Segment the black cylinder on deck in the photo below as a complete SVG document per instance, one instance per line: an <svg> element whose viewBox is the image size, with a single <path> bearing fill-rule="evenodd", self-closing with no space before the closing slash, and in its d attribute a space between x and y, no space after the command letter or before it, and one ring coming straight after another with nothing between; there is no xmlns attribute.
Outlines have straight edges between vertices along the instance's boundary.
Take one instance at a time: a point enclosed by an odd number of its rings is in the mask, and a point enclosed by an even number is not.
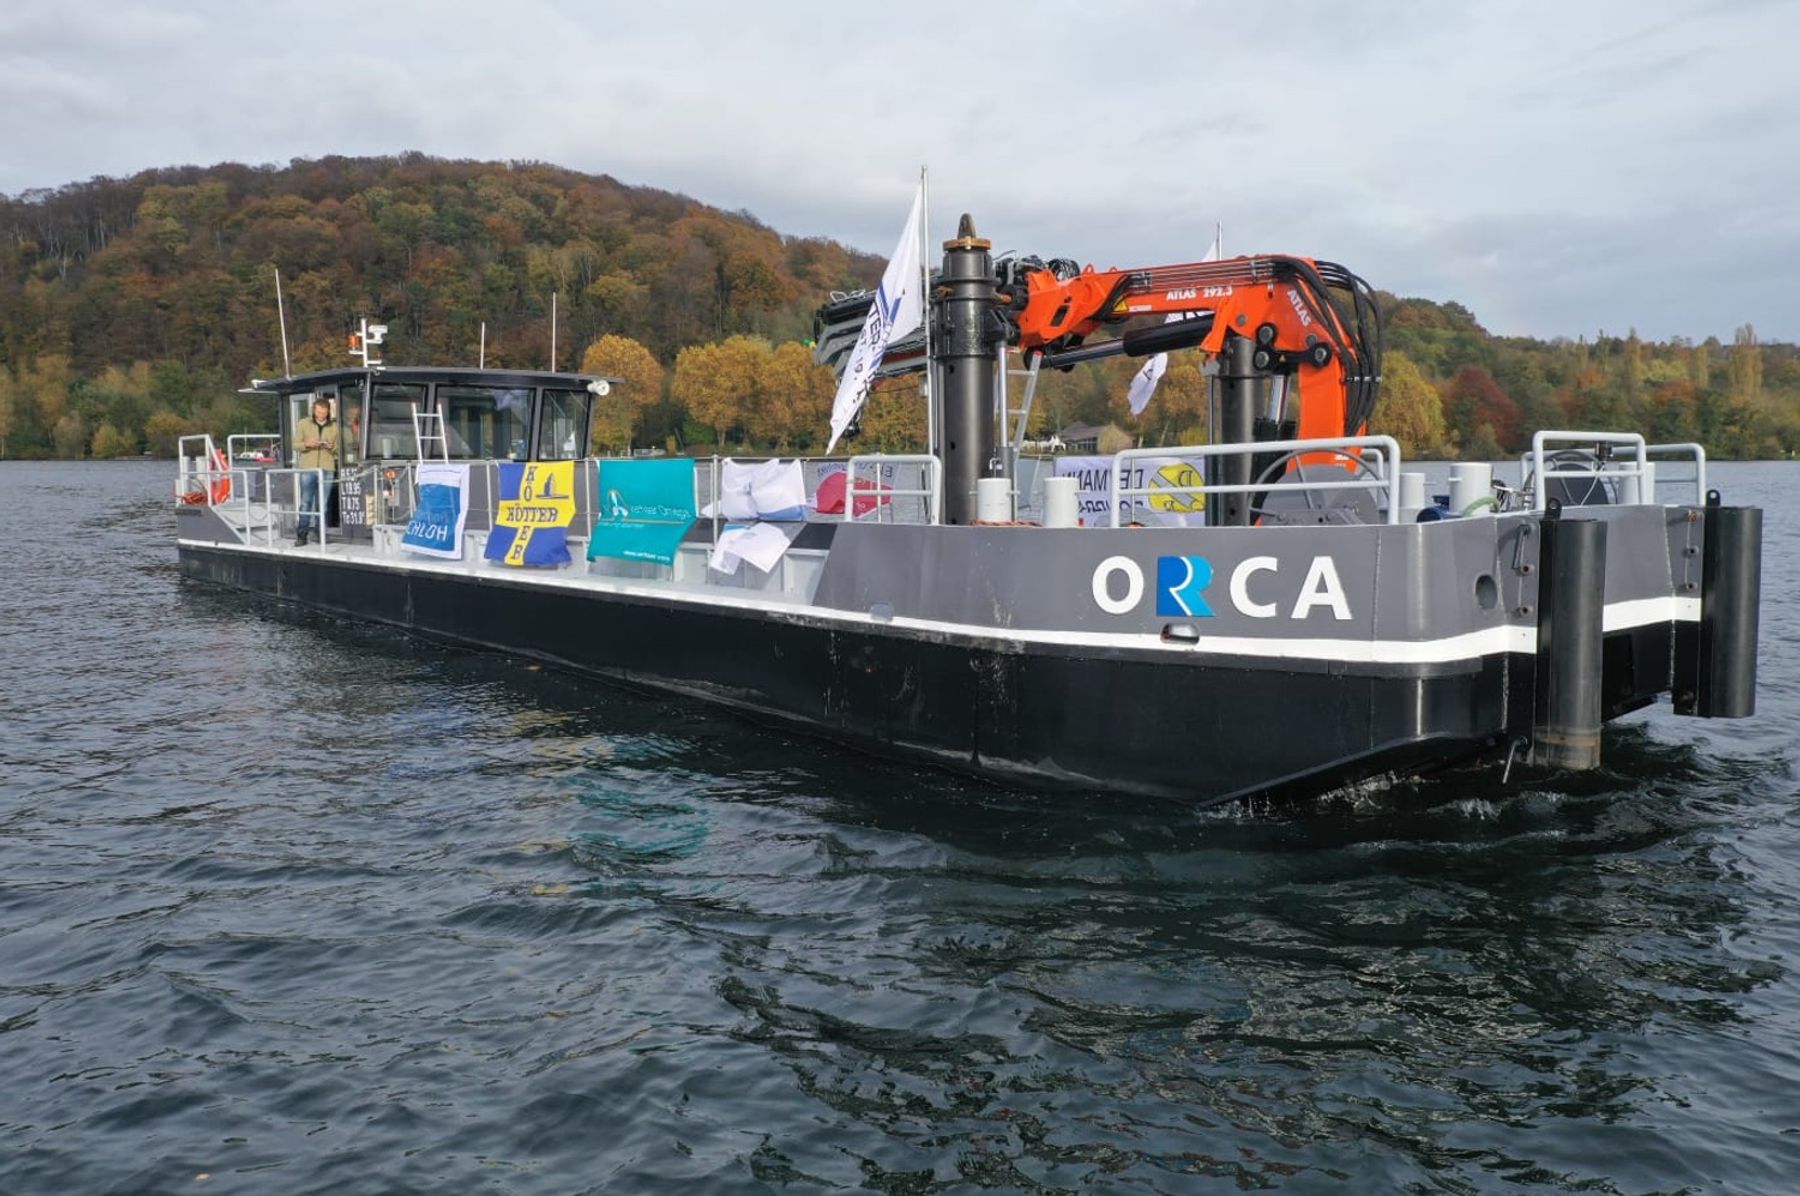
<svg viewBox="0 0 1800 1196"><path fill-rule="evenodd" d="M997 301L988 240L976 237L971 216L963 214L956 239L945 242L938 308L938 333L934 347L939 417L937 450L943 465L944 521L951 524L970 524L977 518L976 482L987 475L995 454L996 321L991 317Z"/></svg>
<svg viewBox="0 0 1800 1196"><path fill-rule="evenodd" d="M1712 718L1739 718L1754 715L1759 628L1762 516L1761 509L1710 505L1704 508L1701 615L1691 710L1677 711Z"/></svg>
<svg viewBox="0 0 1800 1196"><path fill-rule="evenodd" d="M1252 364L1255 346L1249 338L1232 335L1227 337L1219 377L1219 425L1214 431L1214 443L1249 443L1253 438L1254 422L1257 416L1261 377ZM1223 493L1208 501L1208 523L1225 526L1247 526L1251 521L1252 495L1248 492ZM1253 455L1247 451L1242 454L1211 458L1207 461L1211 483L1221 485L1249 485L1252 481Z"/></svg>
<svg viewBox="0 0 1800 1196"><path fill-rule="evenodd" d="M1530 762L1569 770L1598 767L1601 753L1604 588L1606 556L1606 525L1601 521L1549 518L1541 521L1538 633L1535 667L1535 714Z"/></svg>

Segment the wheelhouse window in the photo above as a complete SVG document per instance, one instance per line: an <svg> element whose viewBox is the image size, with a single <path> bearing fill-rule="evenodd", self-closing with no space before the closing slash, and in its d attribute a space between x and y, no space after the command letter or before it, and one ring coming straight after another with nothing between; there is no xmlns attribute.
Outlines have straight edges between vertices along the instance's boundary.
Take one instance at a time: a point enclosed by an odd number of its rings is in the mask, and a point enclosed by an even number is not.
<svg viewBox="0 0 1800 1196"><path fill-rule="evenodd" d="M550 389L542 390L536 460L563 460L578 459L585 456L590 396L586 390Z"/></svg>
<svg viewBox="0 0 1800 1196"><path fill-rule="evenodd" d="M297 464L301 441L306 438L305 425L310 425L315 402L322 399L331 405L331 419L340 420L338 401L331 387L320 387L315 390L298 392L287 395L288 415L287 427L289 451L286 464Z"/></svg>
<svg viewBox="0 0 1800 1196"><path fill-rule="evenodd" d="M334 414L341 426L342 446L341 464L346 467L361 462L363 451L363 411L364 399L362 382L352 383L340 383L338 387L338 403Z"/></svg>
<svg viewBox="0 0 1800 1196"><path fill-rule="evenodd" d="M417 445L412 415L415 408L424 409L427 387L421 384L378 382L372 388L368 417L370 424L370 455L379 459L413 458L417 456Z"/></svg>
<svg viewBox="0 0 1800 1196"><path fill-rule="evenodd" d="M437 388L438 410L443 413L449 456L453 459L523 459L527 451L531 395L530 389L441 384Z"/></svg>

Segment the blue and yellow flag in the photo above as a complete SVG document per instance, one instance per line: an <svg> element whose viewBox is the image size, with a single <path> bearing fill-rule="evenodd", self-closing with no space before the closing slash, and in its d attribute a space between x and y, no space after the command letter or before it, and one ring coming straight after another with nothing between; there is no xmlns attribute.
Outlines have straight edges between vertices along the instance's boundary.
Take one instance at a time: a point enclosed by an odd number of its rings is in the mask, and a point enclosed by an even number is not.
<svg viewBox="0 0 1800 1196"><path fill-rule="evenodd" d="M685 458L642 460L604 460L596 463L599 504L587 554L590 560L603 556L631 560L647 560L671 566L683 536L696 520L694 460Z"/></svg>
<svg viewBox="0 0 1800 1196"><path fill-rule="evenodd" d="M493 527L486 544L485 558L513 566L558 566L572 561L567 544L567 530L575 515L574 461L535 463L498 463L499 503Z"/></svg>

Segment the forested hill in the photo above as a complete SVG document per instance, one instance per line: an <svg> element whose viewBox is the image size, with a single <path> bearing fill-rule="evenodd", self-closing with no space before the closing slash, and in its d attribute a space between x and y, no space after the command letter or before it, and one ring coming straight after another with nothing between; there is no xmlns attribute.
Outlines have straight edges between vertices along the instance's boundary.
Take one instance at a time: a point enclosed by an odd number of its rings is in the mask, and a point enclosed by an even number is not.
<svg viewBox="0 0 1800 1196"><path fill-rule="evenodd" d="M78 428L56 426L74 412L89 438L102 421L135 438L158 407L206 423L208 407L252 376L279 373L282 361L273 269L280 267L294 371L349 364L344 336L359 312L390 324L390 364L476 364L484 320L488 365L545 367L551 356L551 294L558 295L557 365L575 370L587 345L606 333L632 338L666 363L682 348L744 333L778 343L810 336L811 312L832 289L867 285L883 263L830 241L781 236L746 213L727 213L676 194L544 165L447 161L411 154L390 158L328 158L280 167L179 167L0 198L0 372L0 437L10 455L69 452Z"/></svg>
<svg viewBox="0 0 1800 1196"><path fill-rule="evenodd" d="M267 403L233 395L247 378L280 372L273 270L281 269L294 371L348 364L344 337L359 312L390 325L390 364L475 364L484 321L488 365L542 367L551 360L551 294L557 295L557 367L620 373L633 383L598 424L597 444L749 445L787 450L820 448L833 383L809 363L810 313L831 290L873 284L883 263L829 241L779 235L747 213L726 213L680 195L544 165L447 161L411 154L387 158L298 160L285 167L179 167L0 198L0 457L168 452L181 432L261 429ZM1800 356L1791 345L1760 345L1747 325L1731 343L1645 342L1630 334L1551 341L1493 337L1460 305L1382 296L1390 336L1379 424L1415 453L1493 455L1518 448L1538 426L1640 426L1660 440L1703 439L1719 455L1788 455L1800 446ZM1117 359L1046 379L1037 418L1045 432L1073 423L1114 425L1110 440L1191 440L1204 418L1204 386L1193 353L1177 355L1149 412L1134 420L1122 402L1134 363ZM914 385L872 402L862 445L888 449L914 445L924 430Z"/></svg>

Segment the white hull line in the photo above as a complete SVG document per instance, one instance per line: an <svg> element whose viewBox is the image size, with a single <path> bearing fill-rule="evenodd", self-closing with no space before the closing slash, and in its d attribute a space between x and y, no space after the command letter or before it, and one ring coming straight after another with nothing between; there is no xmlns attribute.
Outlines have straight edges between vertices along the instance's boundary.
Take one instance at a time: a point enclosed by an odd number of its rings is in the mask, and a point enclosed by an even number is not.
<svg viewBox="0 0 1800 1196"><path fill-rule="evenodd" d="M1700 622L1701 605L1700 598L1665 596L1631 600L1605 605L1603 612L1603 632L1612 632L1648 625L1671 622Z"/></svg>
<svg viewBox="0 0 1800 1196"><path fill-rule="evenodd" d="M796 622L832 623L862 628L888 628L991 642L1295 660L1311 660L1361 664L1430 664L1466 661L1504 653L1536 654L1536 625L1505 625L1429 640L1361 640L1333 638L1202 635L1196 643L1169 643L1156 633L1001 628L902 616L881 619L869 614L794 603L630 584L616 579L534 573L500 577L478 567L478 562L441 562L422 557L402 563L369 558L181 539L183 547L397 572L505 582L732 611L751 611ZM1699 617L1699 599L1665 597L1635 600L1605 607L1604 631Z"/></svg>

